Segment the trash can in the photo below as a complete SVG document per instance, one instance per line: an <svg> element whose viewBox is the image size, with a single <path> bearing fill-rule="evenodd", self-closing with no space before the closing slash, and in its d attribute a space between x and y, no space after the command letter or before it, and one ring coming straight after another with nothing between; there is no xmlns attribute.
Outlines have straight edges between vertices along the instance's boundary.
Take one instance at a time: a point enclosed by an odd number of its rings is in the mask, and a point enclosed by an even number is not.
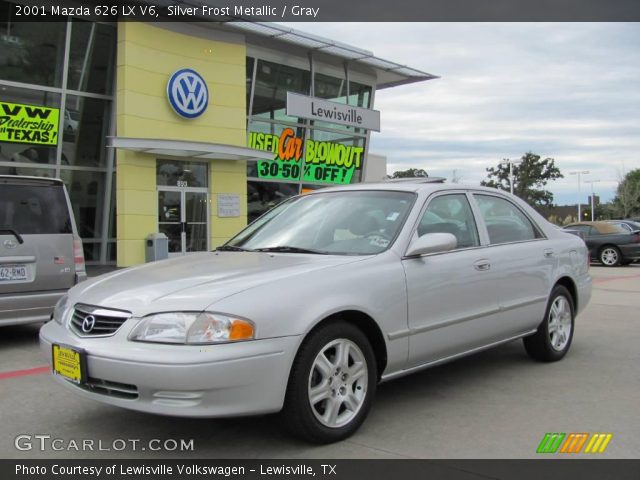
<svg viewBox="0 0 640 480"><path fill-rule="evenodd" d="M163 233L154 233L148 235L145 240L145 261L150 262L158 260L167 259L168 257L168 237Z"/></svg>

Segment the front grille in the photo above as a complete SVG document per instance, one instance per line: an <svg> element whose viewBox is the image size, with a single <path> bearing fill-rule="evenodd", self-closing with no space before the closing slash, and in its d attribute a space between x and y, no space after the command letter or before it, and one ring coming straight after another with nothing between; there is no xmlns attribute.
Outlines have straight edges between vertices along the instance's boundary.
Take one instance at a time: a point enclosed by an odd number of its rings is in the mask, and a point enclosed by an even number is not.
<svg viewBox="0 0 640 480"><path fill-rule="evenodd" d="M79 385L82 388L90 392L125 399L134 399L138 398L138 388L134 385L89 377L86 382Z"/></svg>
<svg viewBox="0 0 640 480"><path fill-rule="evenodd" d="M122 325L125 321L131 317L131 313L125 311L108 309L86 305L77 304L74 309L70 322L70 327L78 336L88 337L109 336L114 334Z"/></svg>

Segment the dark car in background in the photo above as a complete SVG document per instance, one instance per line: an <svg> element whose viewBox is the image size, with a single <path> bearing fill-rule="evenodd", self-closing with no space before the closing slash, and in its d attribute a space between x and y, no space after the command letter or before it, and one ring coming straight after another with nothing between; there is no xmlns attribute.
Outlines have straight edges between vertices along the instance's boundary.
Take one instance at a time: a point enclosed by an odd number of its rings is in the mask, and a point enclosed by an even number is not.
<svg viewBox="0 0 640 480"><path fill-rule="evenodd" d="M62 180L48 178L0 175L0 326L45 321L49 319L57 302L69 288L86 278L85 266L82 243L78 235L69 198Z"/></svg>
<svg viewBox="0 0 640 480"><path fill-rule="evenodd" d="M588 248L592 259L599 261L603 265L609 267L629 264L640 259L640 232L630 231L619 225L603 221L596 221L592 222L580 222L567 225L563 228L574 232L581 232L584 240Z"/></svg>

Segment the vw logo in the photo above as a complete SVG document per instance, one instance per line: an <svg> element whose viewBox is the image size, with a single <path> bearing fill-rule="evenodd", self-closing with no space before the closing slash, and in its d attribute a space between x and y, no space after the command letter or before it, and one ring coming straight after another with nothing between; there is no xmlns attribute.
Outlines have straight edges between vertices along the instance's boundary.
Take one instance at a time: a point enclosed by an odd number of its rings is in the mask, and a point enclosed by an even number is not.
<svg viewBox="0 0 640 480"><path fill-rule="evenodd" d="M171 76L167 85L167 94L170 105L176 113L185 118L195 118L201 115L207 107L208 103L208 88L202 76L192 69L185 68L177 71Z"/></svg>
<svg viewBox="0 0 640 480"><path fill-rule="evenodd" d="M96 320L94 316L92 315L87 315L84 319L82 323L82 331L86 333L90 333L93 329L95 325Z"/></svg>
<svg viewBox="0 0 640 480"><path fill-rule="evenodd" d="M3 242L4 247L10 249L16 248L18 244L14 240L8 239Z"/></svg>

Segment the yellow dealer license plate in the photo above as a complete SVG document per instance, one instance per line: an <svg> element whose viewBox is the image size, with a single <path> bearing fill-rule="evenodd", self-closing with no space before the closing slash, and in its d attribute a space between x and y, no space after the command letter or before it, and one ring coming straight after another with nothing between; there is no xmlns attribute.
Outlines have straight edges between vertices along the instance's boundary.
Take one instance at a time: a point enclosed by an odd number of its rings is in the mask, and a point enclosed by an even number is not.
<svg viewBox="0 0 640 480"><path fill-rule="evenodd" d="M52 349L52 358L53 372L66 378L76 383L80 383L85 380L85 365L84 352L68 347L56 344L53 344Z"/></svg>

